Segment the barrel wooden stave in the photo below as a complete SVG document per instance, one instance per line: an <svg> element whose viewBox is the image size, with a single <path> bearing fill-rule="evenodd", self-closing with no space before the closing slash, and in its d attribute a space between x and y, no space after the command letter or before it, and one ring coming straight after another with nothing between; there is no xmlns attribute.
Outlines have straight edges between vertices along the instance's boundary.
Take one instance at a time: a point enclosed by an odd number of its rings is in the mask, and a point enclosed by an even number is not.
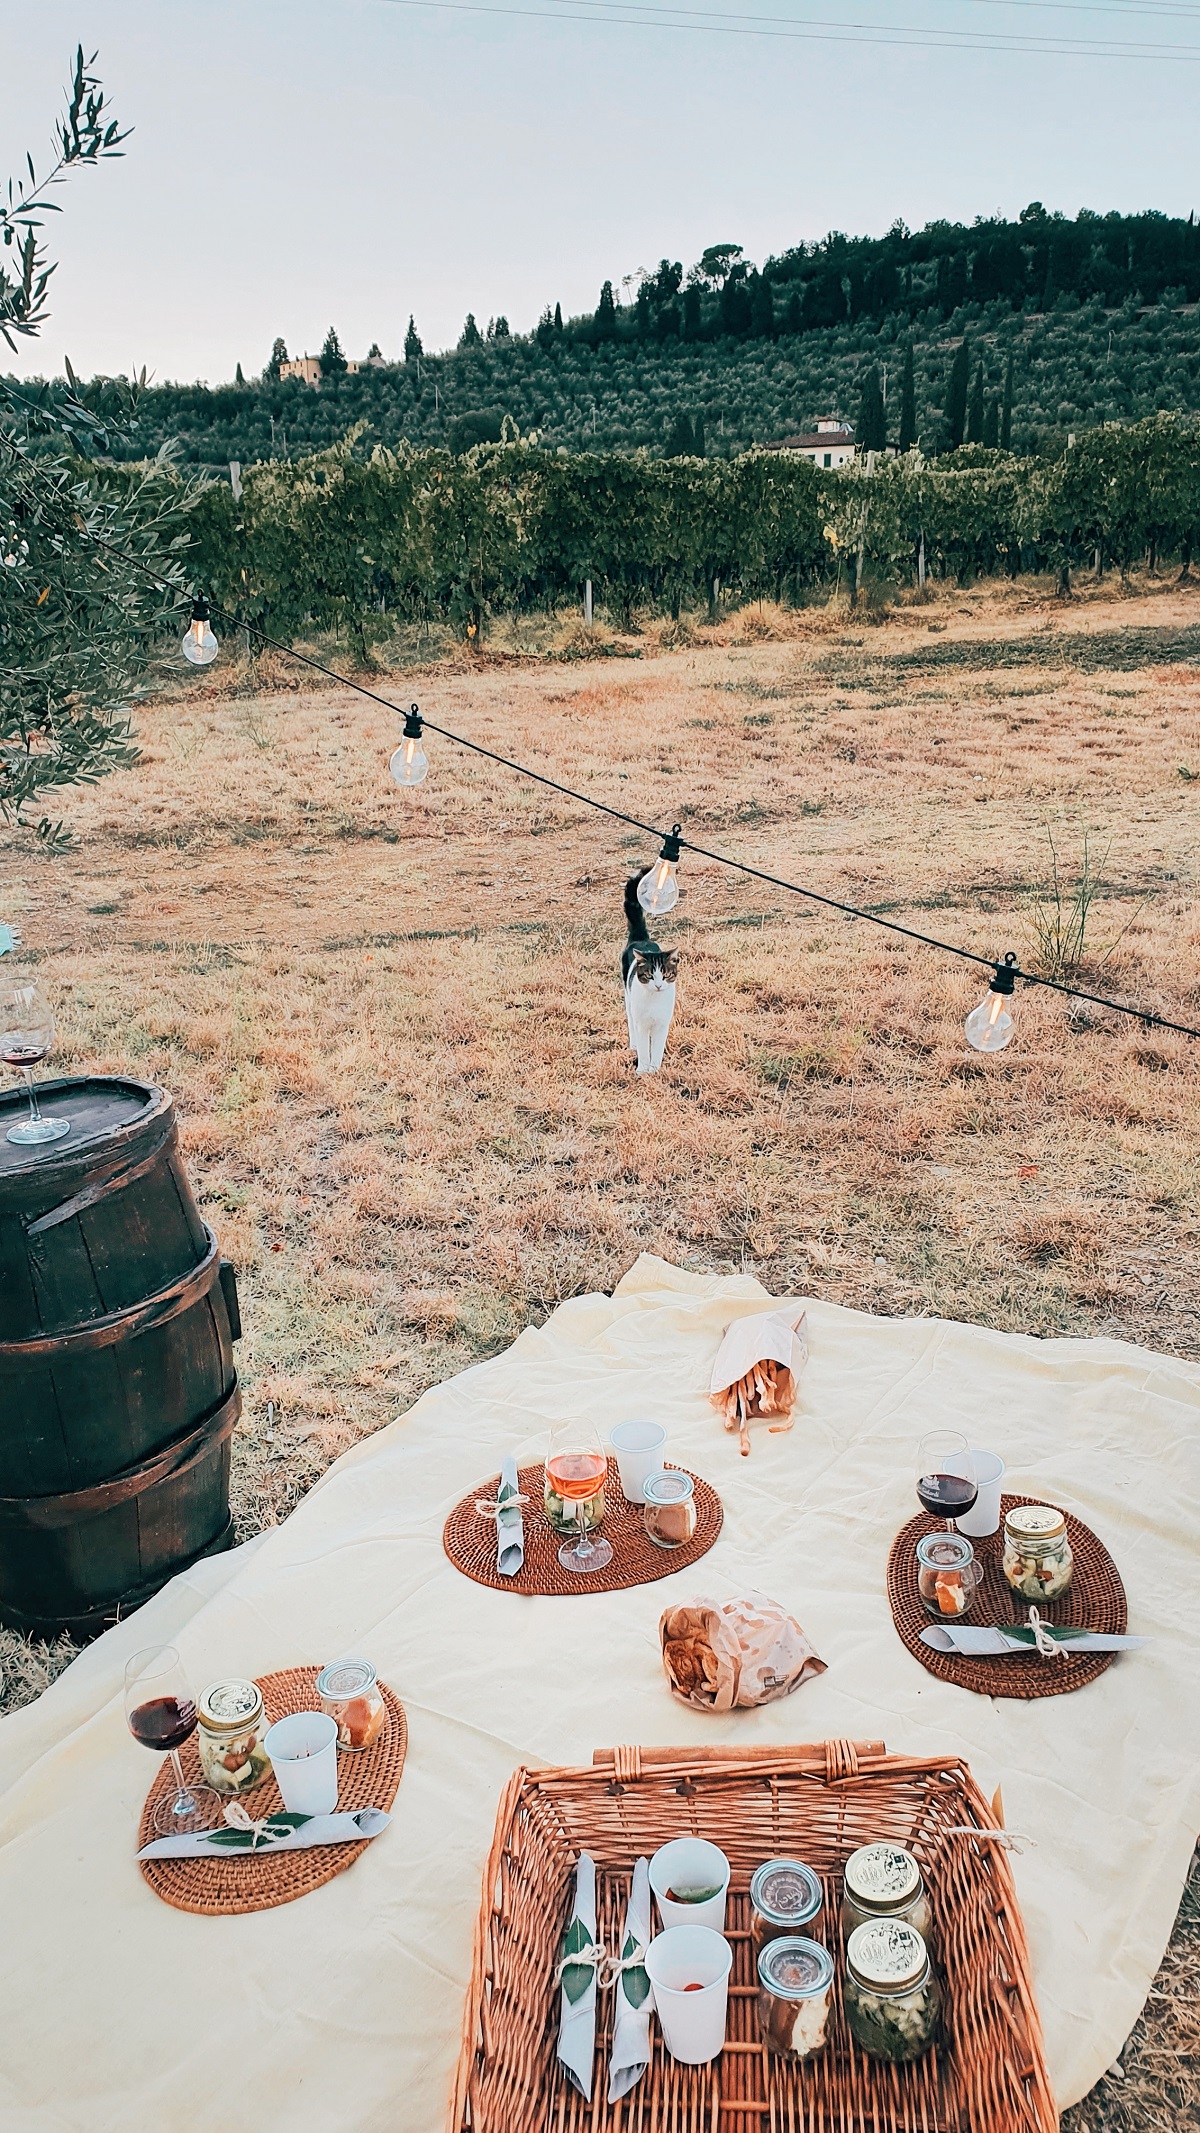
<svg viewBox="0 0 1200 2133"><path fill-rule="evenodd" d="M38 1150L19 1150L3 1139L8 1124L20 1115L24 1097L11 1089L0 1095L0 1343L60 1331L121 1310L183 1275L204 1255L205 1231L180 1155L173 1103L167 1092L139 1082L94 1077L39 1086L43 1109L71 1119L72 1134Z"/></svg>

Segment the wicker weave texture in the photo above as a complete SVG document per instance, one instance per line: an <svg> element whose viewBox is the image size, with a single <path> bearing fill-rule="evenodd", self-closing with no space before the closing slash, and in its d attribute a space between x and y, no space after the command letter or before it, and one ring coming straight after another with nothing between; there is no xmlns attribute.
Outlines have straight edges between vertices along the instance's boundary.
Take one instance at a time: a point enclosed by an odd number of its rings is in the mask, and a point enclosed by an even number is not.
<svg viewBox="0 0 1200 2133"><path fill-rule="evenodd" d="M915 1550L919 1539L943 1523L922 1513L901 1530L891 1548L888 1565L888 1594L897 1631L914 1657L935 1676L983 1695L1028 1700L1067 1693L1093 1682L1113 1663L1114 1653L1081 1653L1048 1660L1037 1656L974 1658L936 1652L920 1641L920 1632L931 1623L918 1594ZM1101 1634L1125 1634L1128 1620L1125 1591L1115 1564L1100 1540L1082 1521L1067 1513L1067 1531L1075 1562L1071 1584L1057 1602L1042 1605L1038 1610L1047 1623L1086 1628ZM994 1535L972 1541L985 1575L967 1619L979 1625L1003 1625L1028 1621L1028 1603L1013 1593L1002 1572L1003 1516L1013 1507L1043 1499L1008 1494L1002 1498L1001 1529Z"/></svg>
<svg viewBox="0 0 1200 2133"><path fill-rule="evenodd" d="M203 1915L231 1915L268 1909L294 1901L349 1868L369 1847L370 1839L357 1843L317 1847L265 1857L230 1854L217 1858L153 1859L139 1862L142 1874L157 1896L173 1907ZM388 1723L373 1747L360 1753L338 1752L338 1809L350 1812L370 1805L389 1811L396 1797L407 1749L407 1726L403 1708L389 1687L379 1683L388 1709ZM268 1722L320 1706L315 1689L318 1668L308 1667L277 1672L259 1679ZM138 1835L138 1849L155 1837L151 1819L158 1802L176 1789L169 1758L146 1799ZM270 1768L261 1783L241 1800L256 1820L282 1810L282 1798ZM186 1779L202 1782L195 1734L180 1752Z"/></svg>
<svg viewBox="0 0 1200 2133"><path fill-rule="evenodd" d="M888 1757L877 1744L835 1743L760 1751L611 1751L591 1769L517 1770L503 1796L486 1871L458 2073L449 2118L450 2133L547 2133L793 2133L1054 2133L1059 2123L1046 2070L1026 1943L1006 1855L998 1843L955 1833L958 1825L995 1830L994 1818L961 1760ZM726 1928L734 1950L726 2048L709 2068L684 2068L667 2057L655 2022L651 2024L652 2062L640 2085L620 2104L606 2103L611 1994L599 1994L592 2103L584 2103L556 2069L558 1993L552 1984L580 1849L589 1850L597 1864L598 1938L617 1948L635 1860L682 1833L706 1837L723 1847L733 1867ZM923 2060L899 2069L870 2060L849 2037L841 2002L840 1874L846 1858L859 1844L885 1838L908 1845L920 1860L934 1910L933 1952L945 1987L945 2037ZM815 2059L799 2066L768 2055L759 2038L749 1928L749 1876L762 1860L779 1855L804 1858L821 1875L826 1907L808 1931L831 1947L837 1972L829 2043Z"/></svg>
<svg viewBox="0 0 1200 2133"><path fill-rule="evenodd" d="M722 1503L712 1486L692 1474L697 1521L692 1541L667 1550L646 1537L641 1507L629 1504L622 1493L616 1460L610 1458L605 1486L605 1516L602 1530L613 1547L613 1558L606 1570L583 1575L564 1570L557 1559L563 1537L551 1528L542 1511L545 1472L541 1465L519 1469L520 1492L530 1499L524 1514L524 1563L516 1577L501 1577L496 1566L496 1530L493 1522L476 1511L476 1501L495 1498L499 1477L492 1476L458 1504L447 1519L443 1536L444 1551L453 1565L472 1580L496 1590L547 1596L562 1596L618 1590L656 1581L692 1564L712 1547L723 1525Z"/></svg>

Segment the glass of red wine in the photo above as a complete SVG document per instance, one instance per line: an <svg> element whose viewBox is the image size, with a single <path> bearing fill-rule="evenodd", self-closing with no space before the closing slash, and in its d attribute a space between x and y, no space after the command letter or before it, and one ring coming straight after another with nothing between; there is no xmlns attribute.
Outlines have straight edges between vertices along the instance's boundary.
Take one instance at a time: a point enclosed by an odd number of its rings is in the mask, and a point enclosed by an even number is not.
<svg viewBox="0 0 1200 2133"><path fill-rule="evenodd" d="M955 1431L934 1431L922 1436L918 1456L917 1494L923 1509L933 1518L945 1518L948 1530L953 1531L955 1520L969 1513L976 1503L978 1490L973 1459L965 1435Z"/></svg>
<svg viewBox="0 0 1200 2133"><path fill-rule="evenodd" d="M40 1112L31 1070L45 1058L54 1043L55 1029L52 1011L42 988L22 977L0 986L0 1060L24 1073L29 1103L29 1117L8 1129L6 1140L17 1145L37 1145L57 1140L71 1132L70 1120L45 1116Z"/></svg>
<svg viewBox="0 0 1200 2133"><path fill-rule="evenodd" d="M125 1668L125 1711L130 1732L143 1746L171 1756L177 1787L175 1794L160 1801L152 1818L154 1829L160 1835L188 1834L212 1826L208 1786L187 1785L177 1751L197 1728L197 1709L180 1656L173 1646L151 1647L132 1655Z"/></svg>

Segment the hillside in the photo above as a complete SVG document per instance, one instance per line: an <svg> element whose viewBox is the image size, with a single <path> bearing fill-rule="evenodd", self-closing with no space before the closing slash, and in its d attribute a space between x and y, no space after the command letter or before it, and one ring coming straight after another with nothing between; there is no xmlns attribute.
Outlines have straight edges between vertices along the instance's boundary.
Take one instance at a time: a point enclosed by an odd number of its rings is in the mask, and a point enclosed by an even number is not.
<svg viewBox="0 0 1200 2133"><path fill-rule="evenodd" d="M1012 446L1019 452L1055 451L1069 434L1101 421L1200 408L1200 228L1159 215L1053 218L1034 205L1016 223L936 224L914 235L898 225L881 240L830 237L754 267L735 246L713 246L689 272L666 260L628 305L616 303L606 282L595 314L565 321L548 307L534 334L514 337L500 318L482 335L470 318L458 350L427 356L410 328L409 360L327 375L318 388L276 376L277 357L257 382L219 386L151 385L140 397L125 456L139 456L176 437L188 462L211 466L298 455L326 447L361 421L366 442L455 443L455 421L477 410L510 417L553 449L666 449L681 416L702 421L706 451L724 456L784 437L828 410L856 419L866 376L877 367L895 442L905 348L913 346L916 428L927 452L943 446L949 376L957 344L968 336L975 404L998 403L1010 352L1013 360ZM87 395L100 410L118 397L112 381L95 381Z"/></svg>

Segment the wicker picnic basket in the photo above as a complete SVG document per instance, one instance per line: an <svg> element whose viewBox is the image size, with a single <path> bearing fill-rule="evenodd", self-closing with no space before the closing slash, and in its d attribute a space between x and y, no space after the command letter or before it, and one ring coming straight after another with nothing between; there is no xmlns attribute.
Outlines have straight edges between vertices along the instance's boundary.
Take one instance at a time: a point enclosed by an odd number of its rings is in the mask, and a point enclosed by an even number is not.
<svg viewBox="0 0 1200 2133"><path fill-rule="evenodd" d="M1053 2133L1059 2123L1048 2079L1024 1933L1005 1850L985 1833L1000 1827L961 1759L889 1756L880 1742L832 1741L805 1747L597 1750L592 1767L516 1771L502 1797L487 1866L449 2126L452 2133L725 2133ZM592 2102L587 2104L556 2066L558 1990L552 1985L578 1852L588 1850L597 1864L597 1935L611 1951L618 1944L634 1862L674 1836L691 1833L720 1843L733 1867L725 1928L734 1950L726 2046L711 2066L690 2068L671 2061L652 2022L652 2061L641 2083L622 2102L606 2103L611 1993L599 1995ZM933 1954L946 1992L941 2043L914 2064L897 2068L867 2058L849 2036L841 2003L840 1871L852 1849L882 1837L909 1845L920 1861L934 1910ZM749 1932L749 1879L756 1865L771 1856L800 1856L821 1874L826 1907L809 1932L826 1941L837 1963L836 2001L828 2047L806 2064L768 2055L759 2038Z"/></svg>

